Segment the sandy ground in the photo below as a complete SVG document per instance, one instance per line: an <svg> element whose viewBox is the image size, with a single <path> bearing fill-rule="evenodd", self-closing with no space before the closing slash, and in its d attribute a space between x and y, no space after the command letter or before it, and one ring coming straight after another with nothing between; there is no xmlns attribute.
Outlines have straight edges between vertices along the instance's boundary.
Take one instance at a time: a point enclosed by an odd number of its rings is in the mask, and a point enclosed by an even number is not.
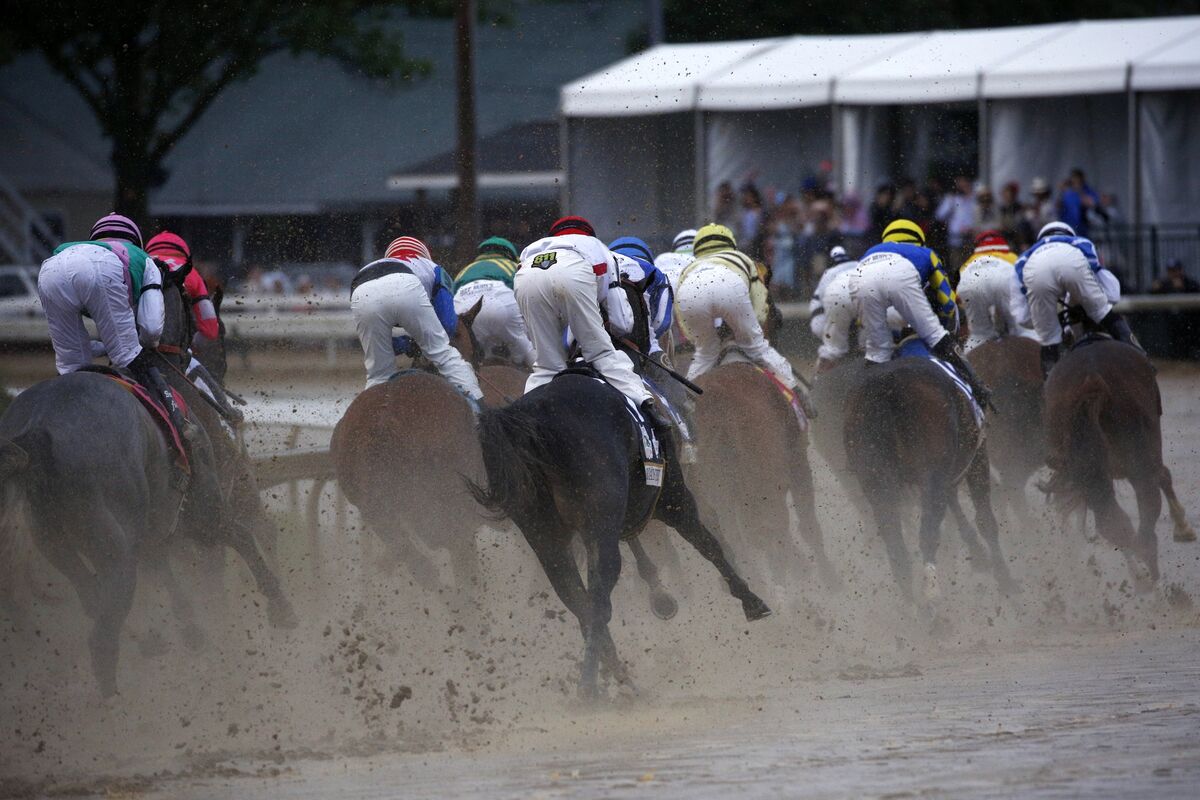
<svg viewBox="0 0 1200 800"><path fill-rule="evenodd" d="M638 685L637 694L613 687L600 707L582 706L573 695L580 651L578 629L554 596L519 536L504 526L484 528L478 540L485 582L470 613L455 612L462 594L448 587L438 596L419 590L352 513L338 525L333 492L326 493L320 531L306 532L283 489L267 497L282 532L275 557L303 622L296 631L272 631L241 567L231 561L216 578L195 552L183 547L176 561L202 607L209 647L194 653L181 643L161 589L144 579L122 641L121 695L106 701L96 694L83 645L87 630L69 586L40 561L30 565L38 593L25 628L0 620L0 796L213 797L496 797L1194 796L1200 773L1200 617L1190 600L1200 594L1200 545L1174 544L1166 517L1159 524L1163 578L1158 591L1137 596L1122 557L1072 531L1058 531L1032 488L1035 525L1006 524L1003 536L1022 595L1003 599L987 576L972 572L953 534L945 535L939 561L945 594L931 623L898 601L877 538L818 467L818 508L832 557L849 588L832 595L809 573L781 586L764 580L746 542L735 542L751 581L777 612L764 622L747 624L706 563L683 548L663 579L682 601L679 616L666 623L648 614L644 588L629 566L615 595L614 638ZM291 424L304 424L301 441L319 443L360 384L358 368L315 369L301 356L234 368L232 385L250 399L254 448L280 447ZM1165 457L1194 523L1200 520L1200 369L1163 364ZM36 380L39 367L7 358L8 380ZM653 553L664 556L662 531L647 531Z"/></svg>

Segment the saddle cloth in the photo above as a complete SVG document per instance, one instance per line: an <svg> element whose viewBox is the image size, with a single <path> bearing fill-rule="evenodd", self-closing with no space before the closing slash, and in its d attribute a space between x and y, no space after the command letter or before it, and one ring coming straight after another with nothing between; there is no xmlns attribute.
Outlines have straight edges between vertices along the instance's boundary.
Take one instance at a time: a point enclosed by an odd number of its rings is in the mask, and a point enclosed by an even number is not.
<svg viewBox="0 0 1200 800"><path fill-rule="evenodd" d="M663 457L660 442L651 425L631 399L618 391L624 403L626 410L639 433L644 461L663 462ZM603 383L607 383L599 373L589 365L583 362L577 362L556 374L555 378L570 374L581 375Z"/></svg>
<svg viewBox="0 0 1200 800"><path fill-rule="evenodd" d="M143 386L118 374L105 372L105 376L130 392L148 411L174 453L176 463L185 473L190 475L190 463L179 432L172 423L166 410ZM182 395L176 389L171 388L176 403L185 417L189 414L188 406Z"/></svg>
<svg viewBox="0 0 1200 800"><path fill-rule="evenodd" d="M804 410L798 394L795 390L789 388L782 383L774 373L754 363L752 359L736 344L728 343L723 348L718 360L718 366L735 363L745 363L750 365L767 377L788 403L797 419L802 432L807 432L809 425L809 420Z"/></svg>
<svg viewBox="0 0 1200 800"><path fill-rule="evenodd" d="M945 372L968 400L977 426L983 427L984 411L975 398L969 386L950 365L933 355L923 340L914 335L903 340L896 349L892 359L904 357L920 357L931 361Z"/></svg>

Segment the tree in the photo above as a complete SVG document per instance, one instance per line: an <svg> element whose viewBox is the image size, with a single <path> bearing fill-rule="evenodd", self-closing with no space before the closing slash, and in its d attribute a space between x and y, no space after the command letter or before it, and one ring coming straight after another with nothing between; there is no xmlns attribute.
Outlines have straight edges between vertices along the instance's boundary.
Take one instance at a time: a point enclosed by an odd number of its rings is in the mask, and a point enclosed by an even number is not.
<svg viewBox="0 0 1200 800"><path fill-rule="evenodd" d="M673 42L711 41L799 34L843 34L1006 26L1086 19L1137 17L1195 13L1200 5L1196 0L1060 0L1054 3L1032 0L913 0L901 3L846 3L839 0L804 0L792 3L775 0L709 0L699 3L688 0L665 0L667 39Z"/></svg>
<svg viewBox="0 0 1200 800"><path fill-rule="evenodd" d="M55 8L26 0L9 3L0 26L0 62L20 52L37 51L85 100L112 143L116 209L135 219L145 219L148 191L164 182L163 160L228 86L251 77L265 58L277 53L308 54L331 59L368 78L400 82L428 73L428 63L405 57L398 16L403 10L422 15L449 15L454 0L409 0L405 2L358 0L322 0L310 3L273 0L247 0L199 4L174 0L60 4Z"/></svg>

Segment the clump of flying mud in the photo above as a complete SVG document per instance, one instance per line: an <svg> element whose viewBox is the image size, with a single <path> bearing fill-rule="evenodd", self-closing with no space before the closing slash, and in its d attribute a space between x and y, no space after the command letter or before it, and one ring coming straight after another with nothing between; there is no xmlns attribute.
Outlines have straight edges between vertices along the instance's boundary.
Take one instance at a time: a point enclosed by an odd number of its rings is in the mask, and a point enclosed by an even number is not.
<svg viewBox="0 0 1200 800"><path fill-rule="evenodd" d="M0 629L0 777L0 796L145 791L173 778L201 776L279 776L297 759L478 748L524 740L544 748L585 732L635 725L644 713L696 727L718 724L729 705L750 704L770 689L921 675L926 666L1013 647L1062 646L1090 632L1197 623L1191 553L1163 536L1163 583L1154 593L1137 595L1122 557L1072 528L1061 530L1031 487L1032 521L1021 523L1001 509L1003 545L1023 592L1014 598L1001 597L990 574L974 570L948 520L939 557L943 598L924 615L900 601L873 526L851 506L817 460L817 497L829 555L847 584L839 594L827 591L814 568L801 568L786 586L773 583L754 555L754 541L729 542L747 578L776 612L770 619L749 625L708 564L677 538L652 525L644 538L681 610L672 621L660 621L649 612L645 590L628 557L614 599L613 636L638 688L636 694L608 686L612 702L600 710L581 707L574 696L581 646L576 620L564 610L520 536L505 524L482 528L478 540L484 587L474 595L471 614L452 611L464 598L422 589L351 516L348 530L339 533L329 519L320 534L320 569L315 569L306 532L287 516L274 553L302 624L294 631L271 630L247 576L233 560L214 571L191 548L181 547L176 566L198 606L209 646L195 653L183 645L163 590L143 578L123 641L117 698L101 700L90 674L84 643L88 628L68 584L37 556L24 568L37 594L19 625L6 616ZM679 555L674 563L662 548L668 539Z"/></svg>

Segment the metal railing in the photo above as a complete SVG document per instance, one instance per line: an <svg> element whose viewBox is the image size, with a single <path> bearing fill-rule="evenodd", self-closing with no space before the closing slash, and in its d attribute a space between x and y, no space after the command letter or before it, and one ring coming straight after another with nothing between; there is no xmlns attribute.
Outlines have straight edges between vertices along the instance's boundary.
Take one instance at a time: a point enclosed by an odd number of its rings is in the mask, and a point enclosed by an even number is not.
<svg viewBox="0 0 1200 800"><path fill-rule="evenodd" d="M1168 263L1177 259L1182 262L1186 274L1200 281L1200 223L1176 223L1178 224L1118 225L1094 232L1092 236L1102 260L1121 279L1125 292L1148 292L1156 279L1162 276Z"/></svg>

